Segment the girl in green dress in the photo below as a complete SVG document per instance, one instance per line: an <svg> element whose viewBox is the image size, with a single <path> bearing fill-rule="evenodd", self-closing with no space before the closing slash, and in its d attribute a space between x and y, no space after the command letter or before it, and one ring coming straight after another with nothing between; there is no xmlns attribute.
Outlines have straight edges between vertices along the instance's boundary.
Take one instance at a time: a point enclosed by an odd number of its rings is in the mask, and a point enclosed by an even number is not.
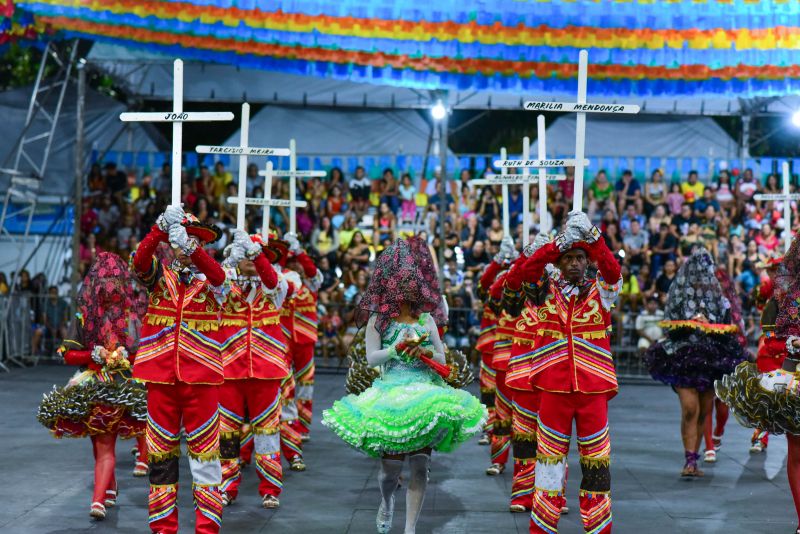
<svg viewBox="0 0 800 534"><path fill-rule="evenodd" d="M323 423L350 445L371 456L380 458L379 484L382 497L376 520L378 533L389 532L392 522L395 494L406 456L411 470L407 489L405 534L413 534L424 499L432 450L450 452L480 430L487 417L486 410L477 398L464 391L451 388L439 374L445 366L445 350L436 324L444 325L445 315L437 278L427 247L417 238L393 242L378 258L370 284L359 305L362 320L367 319L365 335L367 360L371 366L380 366L381 376L363 393L344 397L323 413Z"/></svg>

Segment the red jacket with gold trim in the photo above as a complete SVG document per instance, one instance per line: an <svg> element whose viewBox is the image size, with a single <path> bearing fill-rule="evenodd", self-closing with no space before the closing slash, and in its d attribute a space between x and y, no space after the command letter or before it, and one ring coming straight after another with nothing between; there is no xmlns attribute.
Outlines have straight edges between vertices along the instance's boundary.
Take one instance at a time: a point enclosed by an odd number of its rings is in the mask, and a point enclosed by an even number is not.
<svg viewBox="0 0 800 534"><path fill-rule="evenodd" d="M321 276L312 259L305 253L297 255L297 260L303 269L303 282L301 287L295 288L295 292L288 306L284 306L281 310L281 322L289 332L290 340L299 344L315 344L318 339L318 325L319 321L317 308L318 300L317 292L321 283Z"/></svg>
<svg viewBox="0 0 800 534"><path fill-rule="evenodd" d="M506 371L508 367L509 361L511 355L512 341L515 330L516 319L504 310L501 305L503 285L508 272L507 271L499 275L491 288L489 296L497 313L497 323L493 348L492 363L491 367L498 371Z"/></svg>
<svg viewBox="0 0 800 534"><path fill-rule="evenodd" d="M480 325L479 335L476 344L476 349L481 353L483 361L487 364L491 364L496 336L497 322L497 316L489 304L490 298L489 289L503 266L493 261L487 266L478 283L478 296L484 303L483 312Z"/></svg>
<svg viewBox="0 0 800 534"><path fill-rule="evenodd" d="M530 381L533 387L546 391L564 393L578 392L613 396L618 388L614 364L610 350L611 308L621 286L620 268L604 241L601 239L592 244L583 246L591 260L597 263L599 271L598 280L589 280L577 291L566 294L561 290L561 278L550 279L546 299L536 310L538 335L535 341L531 364ZM524 269L524 277L529 282L541 280L545 266L549 263L557 263L561 253L555 243L549 243L541 248L527 260ZM508 279L507 288L520 291L519 280ZM606 284L605 280L616 280L613 285Z"/></svg>
<svg viewBox="0 0 800 534"><path fill-rule="evenodd" d="M277 287L277 279L274 269L264 255L260 254L254 261L259 277L250 285L242 284L235 279L235 272L229 273L227 284L227 294L221 310L220 325L221 350L226 380L254 378L259 379L285 379L290 373L286 358L287 340L280 323L280 313L270 292Z"/></svg>
<svg viewBox="0 0 800 534"><path fill-rule="evenodd" d="M134 272L147 288L149 296L148 308L141 328L139 345L133 369L134 378L147 382L170 384L180 383L195 384L221 384L223 380L223 369L219 343L215 340L219 325L219 304L210 286L222 286L225 278L222 268L199 246L191 256L193 263L205 276L190 275L188 283L181 282L180 275L154 258L154 252L159 243L167 241L167 235L155 226L140 244L133 259Z"/></svg>

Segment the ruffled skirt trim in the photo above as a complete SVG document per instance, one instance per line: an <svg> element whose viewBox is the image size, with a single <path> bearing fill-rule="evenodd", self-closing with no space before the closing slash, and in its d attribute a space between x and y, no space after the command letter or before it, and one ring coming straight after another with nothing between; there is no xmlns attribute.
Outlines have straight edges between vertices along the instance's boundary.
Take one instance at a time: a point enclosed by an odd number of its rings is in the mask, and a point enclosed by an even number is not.
<svg viewBox="0 0 800 534"><path fill-rule="evenodd" d="M464 391L455 389L437 380L421 381L408 377L400 380L393 376L390 380L376 379L372 386L359 395L349 395L334 403L333 407L323 413L323 424L332 430L349 445L373 457L377 457L383 454L403 454L429 447L441 452L450 452L481 430L488 417L486 409L475 397Z"/></svg>
<svg viewBox="0 0 800 534"><path fill-rule="evenodd" d="M760 383L761 374L758 370L756 364L746 362L737 366L734 373L725 376L715 383L716 395L730 407L731 411L739 422L744 426L762 429L774 434L790 433L796 435L800 435L800 396L782 391L773 391L763 388Z"/></svg>
<svg viewBox="0 0 800 534"><path fill-rule="evenodd" d="M68 437L82 437L113 432L123 439L131 438L143 434L145 427L147 410L146 405L146 392L143 385L134 381L121 380L112 382L87 381L77 385L62 387L53 387L52 391L44 395L37 412L37 420L57 438Z"/></svg>

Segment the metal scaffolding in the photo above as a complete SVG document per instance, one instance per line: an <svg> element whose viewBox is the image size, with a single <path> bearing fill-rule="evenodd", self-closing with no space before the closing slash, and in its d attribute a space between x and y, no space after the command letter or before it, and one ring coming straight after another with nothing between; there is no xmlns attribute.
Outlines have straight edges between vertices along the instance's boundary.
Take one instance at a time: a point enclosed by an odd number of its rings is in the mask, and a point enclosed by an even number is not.
<svg viewBox="0 0 800 534"><path fill-rule="evenodd" d="M0 237L20 245L15 268L9 282L9 295L0 305L0 370L8 371L7 363L24 366L23 357L29 355L28 344L25 340L12 339L12 333L16 336L27 336L27 329L21 332L13 330L11 311L17 306L12 303L19 301L18 296L14 295L20 271L30 258L23 254L23 247L29 240L32 221L47 173L48 162L56 128L61 115L64 99L78 52L78 39L68 43L49 42L44 50L28 107L25 125L12 151L0 170L0 174L8 175L8 188L5 193L0 221ZM23 233L14 235L6 229L8 220L22 216L26 221ZM47 76L51 72L55 72L54 76Z"/></svg>

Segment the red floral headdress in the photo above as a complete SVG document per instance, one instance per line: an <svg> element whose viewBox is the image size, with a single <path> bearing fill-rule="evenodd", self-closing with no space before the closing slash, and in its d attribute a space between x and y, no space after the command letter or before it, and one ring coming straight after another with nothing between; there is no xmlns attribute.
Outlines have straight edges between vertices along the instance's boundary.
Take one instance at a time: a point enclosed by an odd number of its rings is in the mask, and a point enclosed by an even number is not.
<svg viewBox="0 0 800 534"><path fill-rule="evenodd" d="M133 278L125 262L117 255L107 252L100 252L84 280L78 295L78 309L83 320L83 343L89 348L95 345L100 345L112 350L121 345L129 349L135 344L129 330L129 315L133 305Z"/></svg>
<svg viewBox="0 0 800 534"><path fill-rule="evenodd" d="M442 304L441 294L434 271L423 273L425 260L421 260L414 254L419 245L405 240L397 240L384 250L377 259L369 285L358 306L357 323L362 327L373 313L377 315L376 327L379 332L383 333L393 318L399 317L401 304L409 306L411 314L417 316L425 312L434 314Z"/></svg>

